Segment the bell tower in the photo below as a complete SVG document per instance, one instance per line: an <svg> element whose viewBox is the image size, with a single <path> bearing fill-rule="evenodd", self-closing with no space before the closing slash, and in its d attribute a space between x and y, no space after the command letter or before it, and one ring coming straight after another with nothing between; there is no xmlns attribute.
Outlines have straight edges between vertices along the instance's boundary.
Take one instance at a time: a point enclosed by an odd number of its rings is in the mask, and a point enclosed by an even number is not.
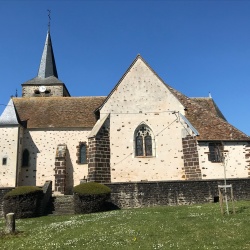
<svg viewBox="0 0 250 250"><path fill-rule="evenodd" d="M58 79L58 75L55 60L52 43L50 32L50 10L49 12L49 18L48 29L47 33L44 47L39 67L37 76L34 78L22 84L22 97L53 97L57 96L64 97L71 96L67 89L65 84Z"/></svg>

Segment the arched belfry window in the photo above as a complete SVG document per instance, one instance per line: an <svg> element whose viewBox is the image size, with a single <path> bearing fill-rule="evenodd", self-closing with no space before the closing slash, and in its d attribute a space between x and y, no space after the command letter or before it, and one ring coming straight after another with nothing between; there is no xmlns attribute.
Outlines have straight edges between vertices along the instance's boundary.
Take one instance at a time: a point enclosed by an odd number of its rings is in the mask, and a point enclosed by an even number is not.
<svg viewBox="0 0 250 250"><path fill-rule="evenodd" d="M152 132L148 126L144 124L142 124L136 129L135 134L135 139L134 137L135 143L135 156L143 156L152 157L153 155L153 140L152 136L153 136Z"/></svg>
<svg viewBox="0 0 250 250"><path fill-rule="evenodd" d="M29 151L26 149L24 149L22 157L22 167L28 167L29 165Z"/></svg>

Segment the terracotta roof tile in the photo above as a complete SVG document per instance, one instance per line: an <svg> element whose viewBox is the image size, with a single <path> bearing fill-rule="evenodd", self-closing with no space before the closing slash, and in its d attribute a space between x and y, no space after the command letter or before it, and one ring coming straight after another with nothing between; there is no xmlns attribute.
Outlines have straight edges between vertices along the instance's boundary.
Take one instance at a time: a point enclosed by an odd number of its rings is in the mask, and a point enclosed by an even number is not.
<svg viewBox="0 0 250 250"><path fill-rule="evenodd" d="M94 111L96 108L100 106L105 99L105 97L31 97L27 98L24 97L20 98L13 98L13 100L16 110L21 121L27 121L27 128L59 128L88 127L93 127L96 122Z"/></svg>
<svg viewBox="0 0 250 250"><path fill-rule="evenodd" d="M199 98L191 98L191 99L199 104L199 105L208 110L217 116L225 120L226 122L226 119L216 104L212 98L208 97L201 97Z"/></svg>
<svg viewBox="0 0 250 250"><path fill-rule="evenodd" d="M210 105L206 105L202 103L187 97L181 93L167 85L170 90L179 100L186 108L185 115L191 123L198 131L200 135L197 139L200 140L241 140L245 141L245 140L249 141L250 137L245 134L230 124L222 118L218 116L217 112L210 109Z"/></svg>

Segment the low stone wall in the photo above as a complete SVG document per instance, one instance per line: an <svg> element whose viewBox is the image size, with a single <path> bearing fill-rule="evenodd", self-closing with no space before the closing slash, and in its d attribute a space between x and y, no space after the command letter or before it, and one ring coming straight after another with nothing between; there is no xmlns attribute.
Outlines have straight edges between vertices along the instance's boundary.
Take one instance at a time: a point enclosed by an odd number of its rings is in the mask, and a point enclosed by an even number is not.
<svg viewBox="0 0 250 250"><path fill-rule="evenodd" d="M111 188L111 202L120 208L127 208L144 207L162 205L176 205L191 204L211 202L218 200L218 185L224 185L224 180L197 180L195 181L172 181L158 182L116 183L107 183L106 185ZM250 178L246 179L231 179L227 180L227 184L233 184L233 191L235 200L250 200Z"/></svg>
<svg viewBox="0 0 250 250"><path fill-rule="evenodd" d="M0 188L0 217L3 217L3 199L4 195L13 189L15 188L13 187L9 187L7 188Z"/></svg>
<svg viewBox="0 0 250 250"><path fill-rule="evenodd" d="M43 187L42 186L43 192L43 197L41 201L39 213L40 217L41 216L48 214L50 208L50 204L52 195L52 181L46 181Z"/></svg>

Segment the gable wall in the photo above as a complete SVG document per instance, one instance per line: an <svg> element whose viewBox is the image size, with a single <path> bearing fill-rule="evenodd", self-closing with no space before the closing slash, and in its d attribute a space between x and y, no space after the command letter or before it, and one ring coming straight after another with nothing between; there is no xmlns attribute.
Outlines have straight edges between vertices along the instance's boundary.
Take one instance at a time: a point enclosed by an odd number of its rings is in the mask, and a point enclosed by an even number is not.
<svg viewBox="0 0 250 250"><path fill-rule="evenodd" d="M225 153L226 159L225 157L226 167L226 178L248 178L248 168L247 163L245 159L245 148L246 142L223 142L225 151L228 151L228 153ZM208 142L199 142L198 153L199 153L199 157L202 179L213 179L224 178L224 167L223 163L215 163L208 161L208 154L209 150L208 146Z"/></svg>
<svg viewBox="0 0 250 250"><path fill-rule="evenodd" d="M175 180L183 178L184 174L183 166L182 139L182 132L183 126L178 121L178 115L171 112L178 111L184 114L184 108L181 104L175 97L151 70L140 60L137 61L114 91L100 111L101 117L104 117L107 113L111 113L110 118L110 137L111 159L111 181L114 182L150 180ZM135 151L134 133L136 129L142 122L149 126L153 133L155 149L153 153L154 157L135 157L134 153Z"/></svg>
<svg viewBox="0 0 250 250"><path fill-rule="evenodd" d="M27 148L30 153L30 167L21 167L21 172L19 180L19 185L35 185L39 186L44 184L45 181L49 180L53 180L53 191L55 186L55 179L54 175L56 151L58 144L67 144L66 160L66 164L67 174L66 180L67 190L71 190L72 186L80 184L80 179L87 178L88 170L87 164L80 164L76 163L77 159L77 146L79 146L79 142L87 141L87 137L91 129L60 129L62 130L54 129L44 131L40 130L25 130L24 134L23 145L23 149Z"/></svg>

